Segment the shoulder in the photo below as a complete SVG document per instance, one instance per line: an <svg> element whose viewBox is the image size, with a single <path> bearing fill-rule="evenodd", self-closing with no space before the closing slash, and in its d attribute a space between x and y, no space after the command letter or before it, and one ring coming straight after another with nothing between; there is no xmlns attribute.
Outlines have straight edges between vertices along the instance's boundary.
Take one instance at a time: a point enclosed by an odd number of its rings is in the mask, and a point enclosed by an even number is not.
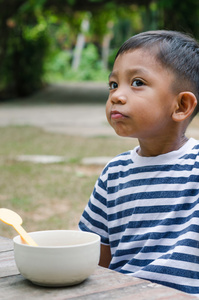
<svg viewBox="0 0 199 300"><path fill-rule="evenodd" d="M132 162L132 151L134 150L131 150L124 152L116 156L108 162L103 171L103 173L105 173L109 170L113 168L119 167L118 168L125 166L129 166L127 165L132 164L133 160Z"/></svg>
<svg viewBox="0 0 199 300"><path fill-rule="evenodd" d="M181 157L180 155L180 159L191 160L199 160L199 141L195 140L196 139L191 138L187 144L182 148L184 148Z"/></svg>
<svg viewBox="0 0 199 300"><path fill-rule="evenodd" d="M103 182L106 183L111 179L121 177L125 172L125 174L129 172L129 169L132 169L134 165L133 156L133 154L134 150L129 150L118 155L109 161L103 170L99 179Z"/></svg>

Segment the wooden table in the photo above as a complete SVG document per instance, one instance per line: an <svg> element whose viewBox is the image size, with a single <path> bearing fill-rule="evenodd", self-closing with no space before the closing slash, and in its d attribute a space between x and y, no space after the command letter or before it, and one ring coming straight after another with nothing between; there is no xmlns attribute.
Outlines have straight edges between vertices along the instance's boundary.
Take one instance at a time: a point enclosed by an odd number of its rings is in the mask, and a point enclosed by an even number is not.
<svg viewBox="0 0 199 300"><path fill-rule="evenodd" d="M51 288L47 287L42 287L34 285L20 275L15 264L13 248L13 241L6 238L0 237L0 300L14 300L18 299L22 300L37 299L55 299L60 300L69 299L96 300L105 299L136 300L172 300L195 299L197 298L170 288L159 285L130 276L125 275L100 267L97 268L94 274L90 276L87 280L80 284L72 287Z"/></svg>

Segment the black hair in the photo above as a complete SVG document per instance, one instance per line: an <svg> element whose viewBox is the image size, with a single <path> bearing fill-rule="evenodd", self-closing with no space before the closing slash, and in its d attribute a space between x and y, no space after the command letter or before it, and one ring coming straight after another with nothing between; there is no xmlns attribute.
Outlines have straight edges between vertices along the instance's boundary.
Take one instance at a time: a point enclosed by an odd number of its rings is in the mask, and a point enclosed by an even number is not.
<svg viewBox="0 0 199 300"><path fill-rule="evenodd" d="M197 105L191 117L191 119L198 113L199 109L199 43L193 38L187 34L175 31L159 30L155 31L149 31L138 34L128 39L121 47L117 52L115 60L120 55L126 52L141 48L152 52L157 60L165 67L172 71L176 77L177 86L183 91L187 90L191 92L196 96L197 100Z"/></svg>

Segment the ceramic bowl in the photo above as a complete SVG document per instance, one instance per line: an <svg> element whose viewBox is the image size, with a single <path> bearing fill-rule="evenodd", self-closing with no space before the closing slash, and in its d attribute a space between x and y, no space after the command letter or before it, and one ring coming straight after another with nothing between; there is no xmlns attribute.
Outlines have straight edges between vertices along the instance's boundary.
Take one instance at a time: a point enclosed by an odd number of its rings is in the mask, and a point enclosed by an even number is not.
<svg viewBox="0 0 199 300"><path fill-rule="evenodd" d="M48 231L41 231L29 233L38 245L38 247L34 247L23 243L19 235L13 239L14 243L14 255L16 264L20 273L27 279L38 285L47 286L65 286L78 284L90 276L94 271L99 263L100 251L100 237L96 234L82 231L64 230L52 230Z"/></svg>

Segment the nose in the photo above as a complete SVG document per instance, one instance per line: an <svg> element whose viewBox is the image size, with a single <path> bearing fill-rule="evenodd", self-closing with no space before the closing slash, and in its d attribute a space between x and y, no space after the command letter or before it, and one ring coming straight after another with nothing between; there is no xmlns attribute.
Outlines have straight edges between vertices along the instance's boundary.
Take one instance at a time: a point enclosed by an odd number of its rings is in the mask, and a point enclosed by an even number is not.
<svg viewBox="0 0 199 300"><path fill-rule="evenodd" d="M126 103L127 99L127 98L123 89L119 88L116 89L118 90L116 90L112 93L110 93L109 97L110 101L114 104L122 104L122 105Z"/></svg>

